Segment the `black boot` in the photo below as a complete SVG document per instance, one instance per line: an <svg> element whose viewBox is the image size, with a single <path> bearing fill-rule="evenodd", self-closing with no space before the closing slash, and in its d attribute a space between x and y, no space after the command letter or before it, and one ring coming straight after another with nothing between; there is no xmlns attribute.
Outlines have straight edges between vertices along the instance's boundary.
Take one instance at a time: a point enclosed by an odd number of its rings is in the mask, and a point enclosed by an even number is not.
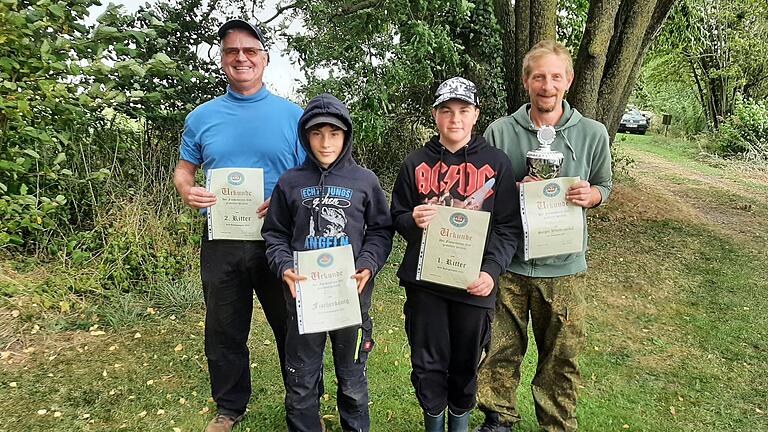
<svg viewBox="0 0 768 432"><path fill-rule="evenodd" d="M485 414L485 419L483 424L473 432L511 432L511 425L502 422L498 413L490 411L486 411Z"/></svg>
<svg viewBox="0 0 768 432"><path fill-rule="evenodd" d="M425 432L445 432L445 413L444 411L440 413L436 416L434 416L425 411L423 413L424 418Z"/></svg>
<svg viewBox="0 0 768 432"><path fill-rule="evenodd" d="M461 415L456 415L448 408L448 432L468 432L470 416L471 411L467 411Z"/></svg>

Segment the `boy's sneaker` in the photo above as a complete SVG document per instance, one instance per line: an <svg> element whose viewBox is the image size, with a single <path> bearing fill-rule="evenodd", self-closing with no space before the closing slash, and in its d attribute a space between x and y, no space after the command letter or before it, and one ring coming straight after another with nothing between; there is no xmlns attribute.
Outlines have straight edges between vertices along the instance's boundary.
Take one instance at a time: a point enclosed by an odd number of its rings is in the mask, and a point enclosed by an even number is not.
<svg viewBox="0 0 768 432"><path fill-rule="evenodd" d="M512 428L512 425L503 423L501 422L499 414L495 412L485 412L485 418L484 423L479 427L474 430L474 432L511 432Z"/></svg>
<svg viewBox="0 0 768 432"><path fill-rule="evenodd" d="M233 417L221 414L217 414L208 424L204 432L230 432L236 423L240 421L244 417L245 413L240 415L241 416Z"/></svg>

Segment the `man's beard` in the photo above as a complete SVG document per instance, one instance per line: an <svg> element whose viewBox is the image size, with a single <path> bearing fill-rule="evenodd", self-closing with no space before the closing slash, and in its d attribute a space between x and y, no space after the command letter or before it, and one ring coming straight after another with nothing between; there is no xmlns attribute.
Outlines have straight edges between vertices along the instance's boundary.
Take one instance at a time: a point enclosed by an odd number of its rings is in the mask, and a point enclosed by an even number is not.
<svg viewBox="0 0 768 432"><path fill-rule="evenodd" d="M539 112L546 113L552 112L556 109L557 103L555 102L551 104L545 104L541 102L536 102L536 107Z"/></svg>

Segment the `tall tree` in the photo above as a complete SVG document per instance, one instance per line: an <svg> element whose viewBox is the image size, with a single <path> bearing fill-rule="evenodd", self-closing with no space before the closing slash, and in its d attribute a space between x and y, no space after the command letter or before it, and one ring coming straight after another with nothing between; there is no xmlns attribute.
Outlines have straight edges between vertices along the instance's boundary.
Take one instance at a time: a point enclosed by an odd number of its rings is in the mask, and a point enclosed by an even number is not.
<svg viewBox="0 0 768 432"><path fill-rule="evenodd" d="M584 34L576 61L575 70L576 76L568 98L576 108L584 114L605 124L612 139L615 135L620 119L638 76L646 53L651 43L657 35L676 0L594 0L591 4Z"/></svg>

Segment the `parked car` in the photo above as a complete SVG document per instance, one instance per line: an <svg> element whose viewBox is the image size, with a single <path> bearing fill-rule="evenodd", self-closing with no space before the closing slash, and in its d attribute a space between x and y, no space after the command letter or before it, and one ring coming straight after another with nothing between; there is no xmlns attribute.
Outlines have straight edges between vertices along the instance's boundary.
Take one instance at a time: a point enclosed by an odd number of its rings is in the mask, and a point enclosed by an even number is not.
<svg viewBox="0 0 768 432"><path fill-rule="evenodd" d="M634 133L645 134L650 125L650 121L648 117L642 113L636 108L629 108L623 115L618 128L618 132L629 133Z"/></svg>

